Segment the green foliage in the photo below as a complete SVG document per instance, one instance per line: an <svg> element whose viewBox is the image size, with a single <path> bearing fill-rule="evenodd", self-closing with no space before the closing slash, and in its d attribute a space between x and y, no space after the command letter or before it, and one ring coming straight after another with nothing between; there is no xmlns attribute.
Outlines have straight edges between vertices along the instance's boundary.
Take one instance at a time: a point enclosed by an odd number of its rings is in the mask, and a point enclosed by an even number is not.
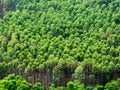
<svg viewBox="0 0 120 90"><path fill-rule="evenodd" d="M31 84L30 84L24 80L19 76L15 76L14 74L10 74L7 78L6 76L3 80L0 80L0 88L2 88L10 90L16 90L14 89L19 90L29 90L31 86Z"/></svg>
<svg viewBox="0 0 120 90"><path fill-rule="evenodd" d="M120 30L120 12L119 8L120 0L0 0L0 61L0 78L4 78L5 75L9 73L15 73L16 75L20 75L30 82L34 83L39 80L46 88L53 83L56 85L54 86L50 86L50 90L56 90L55 86L60 86L65 86L68 81L75 80L79 81L85 85L91 85L95 86L97 82L97 84L105 86L105 84L115 78L119 78L120 74L120 34L119 36ZM22 82L18 79L17 83L19 87L18 90L22 88L27 90L31 85L25 81ZM83 85L71 82L69 82L67 86L70 90L74 89L80 87L79 88L83 89ZM14 86L10 88L12 89L16 88L14 85L14 80L7 82L9 86ZM36 89L42 89L41 84L36 84L31 88ZM110 87L109 84L105 87ZM6 82L4 79L2 82ZM59 87L57 88L63 88Z"/></svg>
<svg viewBox="0 0 120 90"><path fill-rule="evenodd" d="M37 83L39 82L36 83L33 85L31 90L43 90L43 88L41 84L42 83Z"/></svg>
<svg viewBox="0 0 120 90"><path fill-rule="evenodd" d="M61 86L62 87L58 87L54 90L65 90L65 87Z"/></svg>
<svg viewBox="0 0 120 90"><path fill-rule="evenodd" d="M9 74L8 76L1 80L0 81L0 90L43 90L43 88L41 84L39 83L35 83L33 86L29 83L23 79L22 78L22 77L17 75L17 76L13 74Z"/></svg>
<svg viewBox="0 0 120 90"><path fill-rule="evenodd" d="M74 88L74 84L71 80L71 82L68 82L67 85L67 89L70 90L76 90Z"/></svg>
<svg viewBox="0 0 120 90"><path fill-rule="evenodd" d="M112 82L108 82L105 86L106 89L109 90L118 90L118 85L117 81L110 81Z"/></svg>
<svg viewBox="0 0 120 90"><path fill-rule="evenodd" d="M103 90L103 86L102 85L98 85L92 90Z"/></svg>
<svg viewBox="0 0 120 90"><path fill-rule="evenodd" d="M83 90L84 89L84 85L79 83L78 81L73 82L71 81L67 83L67 90Z"/></svg>
<svg viewBox="0 0 120 90"><path fill-rule="evenodd" d="M92 86L88 86L87 85L86 90L93 90L93 87Z"/></svg>
<svg viewBox="0 0 120 90"><path fill-rule="evenodd" d="M53 84L51 84L49 88L49 90L55 90L55 85Z"/></svg>

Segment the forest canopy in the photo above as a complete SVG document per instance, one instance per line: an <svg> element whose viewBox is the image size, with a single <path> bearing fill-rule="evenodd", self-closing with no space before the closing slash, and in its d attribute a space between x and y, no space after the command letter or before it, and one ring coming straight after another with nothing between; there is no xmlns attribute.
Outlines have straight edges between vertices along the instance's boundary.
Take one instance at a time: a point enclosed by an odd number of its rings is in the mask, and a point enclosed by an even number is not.
<svg viewBox="0 0 120 90"><path fill-rule="evenodd" d="M44 88L48 89L50 87L67 88L74 88L74 81L78 80L77 84L79 83L81 88L91 88L100 85L102 85L97 87L108 88L113 82L117 87L118 83L117 79L120 78L120 7L120 0L60 0L0 0L0 78L2 79L6 76L10 74L14 74L22 76L26 81L25 81L33 84L40 81ZM58 87L62 85L64 87ZM115 79L116 81L111 82ZM59 90L64 90L63 88ZM111 90L116 90L115 88ZM73 90L75 89L68 89Z"/></svg>

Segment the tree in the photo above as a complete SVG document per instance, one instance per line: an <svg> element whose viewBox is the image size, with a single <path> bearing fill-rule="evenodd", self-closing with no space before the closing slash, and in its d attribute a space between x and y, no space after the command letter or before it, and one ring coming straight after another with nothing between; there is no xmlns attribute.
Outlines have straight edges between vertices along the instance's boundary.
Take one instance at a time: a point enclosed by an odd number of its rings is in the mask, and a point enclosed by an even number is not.
<svg viewBox="0 0 120 90"><path fill-rule="evenodd" d="M73 82L71 81L67 83L67 90L83 90L84 89L84 85L79 83L78 81Z"/></svg>
<svg viewBox="0 0 120 90"><path fill-rule="evenodd" d="M39 80L43 86L47 88L52 83L56 85L55 89L61 88L58 86L65 86L68 81L77 80L80 82L84 83L85 87L91 85L96 86L96 84L100 84L104 86L108 81L119 78L120 74L120 63L119 65L120 51L120 27L119 23L120 21L119 16L120 18L119 12L120 14L119 6L120 0L61 0L0 0L0 14L4 15L4 17L0 18L0 74L0 78L3 78L10 73L18 74L22 76L27 80L33 83ZM19 88L28 89L29 85L25 86L24 81ZM79 84L74 83L74 88L78 88ZM83 85L79 85L82 87Z"/></svg>
<svg viewBox="0 0 120 90"><path fill-rule="evenodd" d="M43 90L43 88L41 84L42 83L37 83L39 82L36 83L33 85L31 90Z"/></svg>
<svg viewBox="0 0 120 90"><path fill-rule="evenodd" d="M55 85L53 84L51 84L49 88L49 90L55 90Z"/></svg>
<svg viewBox="0 0 120 90"><path fill-rule="evenodd" d="M74 83L72 82L68 82L67 85L67 89L70 90L75 90L74 87Z"/></svg>
<svg viewBox="0 0 120 90"><path fill-rule="evenodd" d="M75 69L75 73L72 75L74 79L80 81L82 83L84 78L83 69L83 67L79 66Z"/></svg>

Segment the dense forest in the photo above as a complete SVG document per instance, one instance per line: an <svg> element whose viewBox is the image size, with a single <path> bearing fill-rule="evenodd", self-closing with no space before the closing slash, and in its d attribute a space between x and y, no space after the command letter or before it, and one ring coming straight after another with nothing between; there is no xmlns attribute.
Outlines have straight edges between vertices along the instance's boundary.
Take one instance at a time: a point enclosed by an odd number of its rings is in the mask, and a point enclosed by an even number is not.
<svg viewBox="0 0 120 90"><path fill-rule="evenodd" d="M119 90L120 88L120 0L0 0L0 80L0 90L85 90Z"/></svg>

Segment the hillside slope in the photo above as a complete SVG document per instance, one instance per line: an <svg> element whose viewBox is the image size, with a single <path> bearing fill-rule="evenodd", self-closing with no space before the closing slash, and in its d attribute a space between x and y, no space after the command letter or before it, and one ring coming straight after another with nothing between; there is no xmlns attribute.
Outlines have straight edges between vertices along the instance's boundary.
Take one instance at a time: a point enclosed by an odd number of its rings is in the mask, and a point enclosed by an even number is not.
<svg viewBox="0 0 120 90"><path fill-rule="evenodd" d="M1 0L0 2L4 7L1 8L1 12L4 12L4 16L0 20L0 79L11 73L13 73L21 76L28 81L34 83L38 81L42 83L43 86L47 88L51 83L55 83L56 86L66 85L67 82L73 80L77 80L81 83L84 83L85 87L90 85L94 86L98 84L104 85L108 82L114 79L120 78L120 7L120 0L88 0L90 1L82 0Z"/></svg>

